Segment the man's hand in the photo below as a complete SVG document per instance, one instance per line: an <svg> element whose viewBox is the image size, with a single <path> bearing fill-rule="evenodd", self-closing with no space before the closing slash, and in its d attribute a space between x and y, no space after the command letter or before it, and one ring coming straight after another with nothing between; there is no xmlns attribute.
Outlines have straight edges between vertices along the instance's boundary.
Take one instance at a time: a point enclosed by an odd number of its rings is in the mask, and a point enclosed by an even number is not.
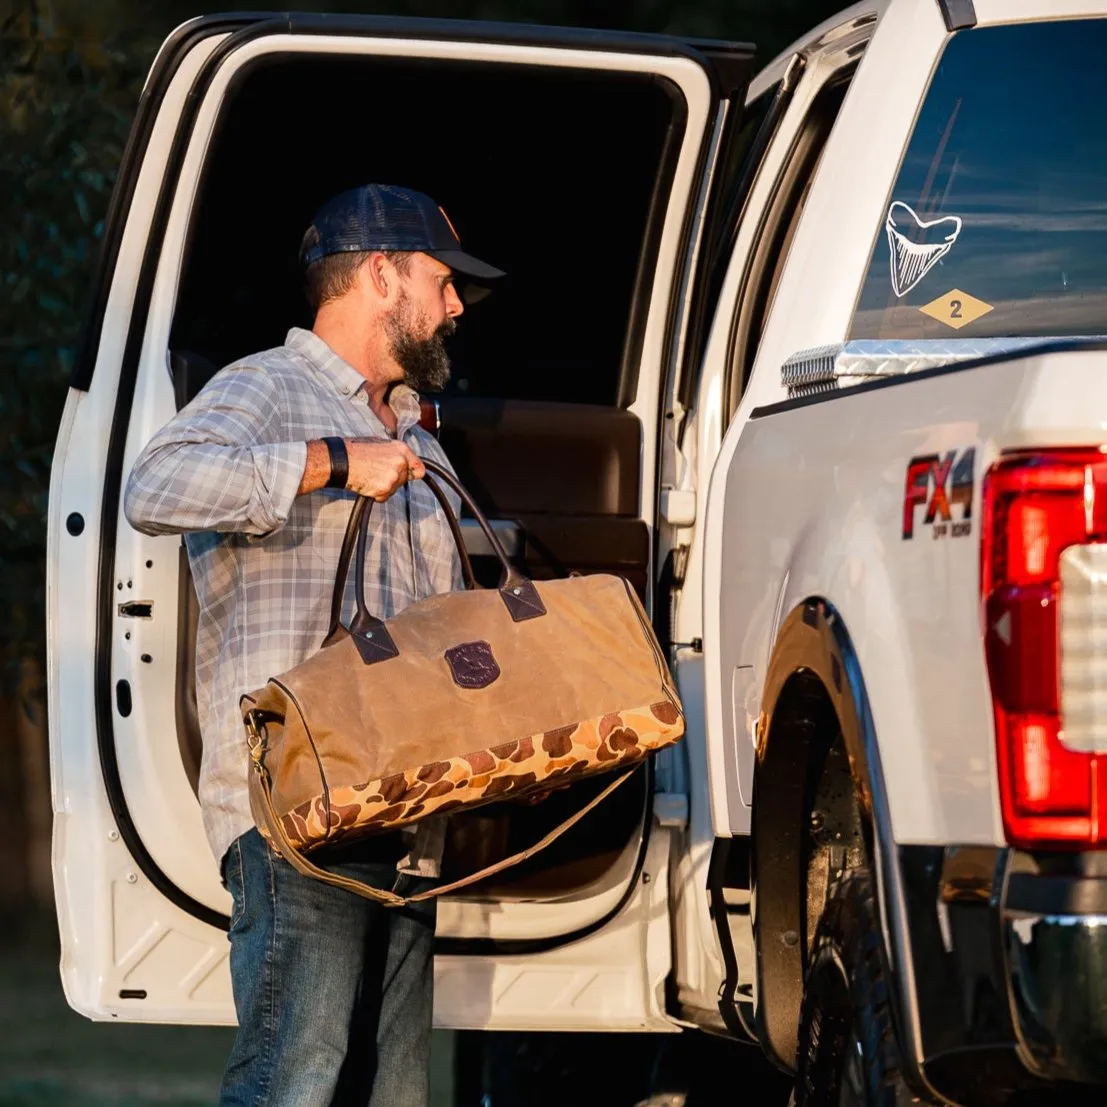
<svg viewBox="0 0 1107 1107"><path fill-rule="evenodd" d="M379 502L386 500L410 479L419 479L426 473L421 459L401 441L345 439L349 464L349 473L346 488ZM326 444L320 440L308 442L307 459L298 494L305 494L324 488L330 476L330 461Z"/></svg>
<svg viewBox="0 0 1107 1107"><path fill-rule="evenodd" d="M421 459L403 443L398 441L386 441L346 440L349 462L348 489L379 502L386 500L410 479L421 479L426 472Z"/></svg>

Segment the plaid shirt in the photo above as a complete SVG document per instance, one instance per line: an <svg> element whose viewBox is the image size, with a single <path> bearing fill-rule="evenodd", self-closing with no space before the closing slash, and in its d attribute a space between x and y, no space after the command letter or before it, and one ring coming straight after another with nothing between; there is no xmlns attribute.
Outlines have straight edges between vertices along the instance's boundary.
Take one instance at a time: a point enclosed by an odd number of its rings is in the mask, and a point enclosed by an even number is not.
<svg viewBox="0 0 1107 1107"><path fill-rule="evenodd" d="M136 530L153 535L183 533L199 601L199 621L196 645L196 695L203 747L199 792L205 829L217 859L253 824L247 793L248 757L238 698L317 652L326 632L339 551L354 496L332 489L297 497L306 462L306 442L326 436L385 439L390 435L368 404L363 377L313 333L294 327L283 346L250 356L223 369L150 441L135 463L125 494L125 514ZM461 587L460 563L444 513L424 482L406 484L384 504L373 504L365 577L367 605L376 614L386 619L418 599ZM448 466L438 441L418 426L419 400L410 388L397 384L390 396L400 438L416 453ZM411 849L400 868L436 876L445 824L431 819L409 834ZM352 570L345 597L344 622L353 614Z"/></svg>

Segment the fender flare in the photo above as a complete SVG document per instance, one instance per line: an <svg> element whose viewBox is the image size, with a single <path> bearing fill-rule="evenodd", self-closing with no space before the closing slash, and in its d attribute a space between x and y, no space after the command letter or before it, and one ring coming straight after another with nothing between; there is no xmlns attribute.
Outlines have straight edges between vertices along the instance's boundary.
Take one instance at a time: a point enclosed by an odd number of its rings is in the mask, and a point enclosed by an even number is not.
<svg viewBox="0 0 1107 1107"><path fill-rule="evenodd" d="M805 959L804 943L793 936L803 934L804 880L802 852L805 793L803 768L796 763L807 751L793 751L773 742L774 714L786 685L801 673L818 679L832 705L845 747L861 815L862 831L874 874L886 975L891 985L893 1014L907 1074L915 1086L930 1090L922 1069L921 1037L903 888L875 729L860 664L844 622L833 606L822 598L812 597L795 607L781 622L767 669L757 730L751 853L752 912L757 971L756 1031L764 1049L777 1064L793 1070L796 1056ZM772 798L771 803L759 803L759 797Z"/></svg>

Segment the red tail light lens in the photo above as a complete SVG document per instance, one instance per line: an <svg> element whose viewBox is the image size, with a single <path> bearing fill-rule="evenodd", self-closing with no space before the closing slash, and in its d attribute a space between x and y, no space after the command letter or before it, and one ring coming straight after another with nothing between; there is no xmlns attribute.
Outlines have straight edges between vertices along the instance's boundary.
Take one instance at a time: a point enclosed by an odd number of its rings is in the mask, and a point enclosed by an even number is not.
<svg viewBox="0 0 1107 1107"><path fill-rule="evenodd" d="M1033 848L1107 844L1107 753L1073 749L1066 745L1061 706L1061 555L1067 548L1107 541L1107 457L1097 449L1011 455L996 463L985 476L982 587L986 655L993 697L1003 819L1008 840L1015 846Z"/></svg>

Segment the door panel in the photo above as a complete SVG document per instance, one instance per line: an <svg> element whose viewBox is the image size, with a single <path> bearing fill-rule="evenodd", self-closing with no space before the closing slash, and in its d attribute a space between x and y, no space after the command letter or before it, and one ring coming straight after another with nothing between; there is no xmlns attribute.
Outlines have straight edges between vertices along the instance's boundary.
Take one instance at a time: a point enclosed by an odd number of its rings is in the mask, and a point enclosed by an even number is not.
<svg viewBox="0 0 1107 1107"><path fill-rule="evenodd" d="M502 516L539 513L566 516L639 517L641 422L633 413L616 407L573 403L475 399L447 396L441 399L439 439L463 481L486 513Z"/></svg>
<svg viewBox="0 0 1107 1107"><path fill-rule="evenodd" d="M194 349L215 364L280 341L291 317L252 295L268 278L268 259L249 253L250 266L217 259L234 279L205 302L187 266L218 238L205 223L202 182L213 181L212 154L248 74L312 57L331 67L388 65L516 83L534 76L665 89L674 112L635 264L611 405L539 400L508 399L473 372L495 359L460 351L466 374L443 404L447 445L464 477L495 512L519 525L523 560L536 576L602 569L623 571L647 597L661 385L668 370L672 292L684 262L690 203L706 165L701 155L718 97L717 73L702 52L672 40L495 27L480 41L479 28L362 18L304 21L282 18L255 23L197 54L171 96L143 101L154 138L135 155L141 183L106 237L122 242L115 263L102 273L104 310L71 394L59 440L51 499L49 634L58 899L67 995L86 1014L146 1021L220 1021L230 1018L223 933L228 902L202 832L193 790L197 750L175 732L189 730L190 591L177 538L138 536L120 515L121 489L137 451L201 382L205 367L168 351ZM628 794L624 840L552 859L558 887L540 894L535 871L522 871L518 894L445 903L440 934L510 940L519 955L576 937L569 959L590 957L590 934L619 912L639 930L642 963L618 966L638 981L626 1028L663 1024L659 988L668 948L666 913L653 905L663 882L640 883L649 788ZM572 337L552 364L540 365L541 343L505 342L495 362L502 382L524 354L549 381L589 378L571 349L589 350L590 331L615 309L611 298L585 318L558 304L559 328ZM380 175L372 165L334 160L362 155L367 145L340 143L308 168L324 191ZM601 989L573 1002L576 1025L611 1026ZM580 257L535 238L532 247L564 272L552 285L564 288ZM176 339L177 333L229 337L234 319L252 329L233 350ZM257 247L281 238L311 215L290 202L285 229L267 225ZM566 196L579 176L555 157L545 175L564 175ZM521 258L516 303L528 300L529 258ZM552 818L566 797L508 827ZM300 183L287 180L286 195L318 203ZM231 178L219 188L238 186L257 199L256 181ZM631 210L615 205L603 218L613 227ZM500 147L518 148L521 132L505 129ZM532 241L501 220L506 242ZM521 211L529 225L543 225L542 211ZM665 853L667 838L655 832L649 849ZM480 166L468 162L456 179L470 181ZM488 189L488 212L504 205ZM484 324L484 340L506 330ZM478 340L478 314L467 332ZM484 1024L497 1025L495 1003Z"/></svg>
<svg viewBox="0 0 1107 1107"><path fill-rule="evenodd" d="M123 795L114 742L114 723L121 718L115 690L125 674L112 672L116 595L134 575L117 580L113 547L105 561L99 547L102 536L114 538L118 524L118 473L107 479L111 451L121 440L113 434L124 354L159 192L190 86L220 40L236 28L232 20L196 21L166 43L151 73L115 187L86 330L60 426L51 475L47 549L48 710L54 819L53 842L55 894L61 940L61 977L69 1004L88 1017L144 1021L150 1018L145 1002L156 977L158 996L152 1018L168 1021L216 1022L229 1020L229 982L217 967L226 959L226 940L213 925L222 914L218 878L202 875L215 888L211 903L198 901L189 890L189 871L162 852L155 861L136 830L133 811ZM202 837L198 810L186 776L181 770L153 800L183 839ZM166 764L182 765L176 735L163 727L150 744L153 756L166 755Z"/></svg>
<svg viewBox="0 0 1107 1107"><path fill-rule="evenodd" d="M614 407L565 403L444 397L441 402L439 438L463 482L489 516L513 521L518 527L522 544L520 564L533 578L547 579L572 573L613 572L625 576L645 598L650 550L649 529L639 515L641 422L633 413ZM493 583L497 569L490 559L480 558L475 566L483 582Z"/></svg>

